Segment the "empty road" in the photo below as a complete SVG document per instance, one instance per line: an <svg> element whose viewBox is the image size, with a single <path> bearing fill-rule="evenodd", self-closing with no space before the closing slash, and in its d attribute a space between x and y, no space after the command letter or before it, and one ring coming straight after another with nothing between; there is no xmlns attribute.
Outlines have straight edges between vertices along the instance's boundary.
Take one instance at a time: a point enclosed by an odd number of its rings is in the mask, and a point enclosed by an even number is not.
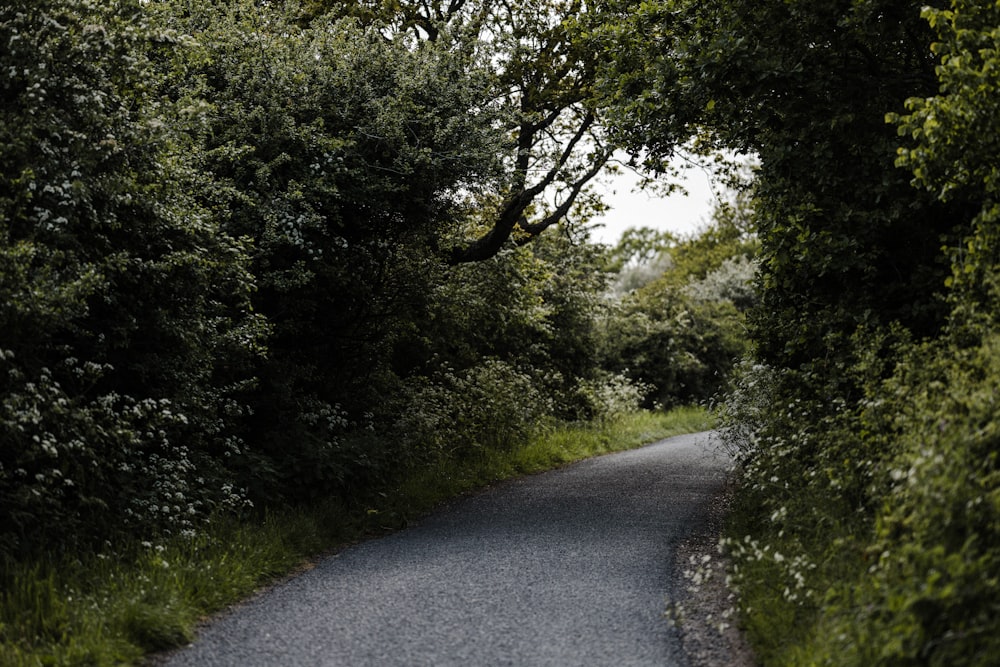
<svg viewBox="0 0 1000 667"><path fill-rule="evenodd" d="M171 667L444 666L687 666L676 634L663 617L668 597L677 599L673 567L675 546L704 522L711 500L721 486L729 460L709 433L674 437L643 448L584 461L558 470L514 480L453 503L399 533L357 545L318 563L316 567L263 593L205 626L194 644L171 655L164 664Z"/></svg>

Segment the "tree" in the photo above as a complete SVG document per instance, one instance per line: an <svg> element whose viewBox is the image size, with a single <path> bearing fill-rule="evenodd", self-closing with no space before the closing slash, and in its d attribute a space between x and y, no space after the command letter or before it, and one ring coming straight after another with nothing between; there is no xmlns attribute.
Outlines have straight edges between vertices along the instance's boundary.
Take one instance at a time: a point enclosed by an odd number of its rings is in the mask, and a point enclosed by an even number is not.
<svg viewBox="0 0 1000 667"><path fill-rule="evenodd" d="M677 240L671 233L647 227L630 227L624 231L618 242L611 251L610 269L620 272L626 267L648 264L654 261L661 255L668 252L670 248L676 244Z"/></svg>
<svg viewBox="0 0 1000 667"><path fill-rule="evenodd" d="M495 129L505 140L502 150L504 170L497 178L477 185L477 204L491 211L474 229L460 229L449 237L448 260L453 264L482 260L494 256L509 240L518 245L527 243L546 229L567 220L577 206L591 207L595 200L586 187L611 159L613 149L602 128L602 112L594 85L599 62L606 54L593 48L588 36L593 26L603 20L598 7L578 0L521 0L499 3L476 0L406 0L390 5L365 1L331 4L318 0L313 7L355 17L381 28L385 36L407 35L410 39L461 51L476 51L489 66L491 89L484 99L503 108L503 115Z"/></svg>
<svg viewBox="0 0 1000 667"><path fill-rule="evenodd" d="M937 253L943 237L955 238L955 223L967 218L959 206L946 206L909 188L907 176L895 167L895 137L884 121L885 111L899 108L907 97L928 95L936 89L927 28L919 19L917 4L898 0L842 1L822 4L807 2L643 2L613 36L620 45L617 123L634 147L646 147L653 158L665 157L693 136L713 145L755 154L761 163L755 175L757 222L761 243L761 307L752 319L759 356L768 362L791 367L836 359L851 346L843 344L858 327L880 327L899 320L919 335L931 335L942 325L946 311L940 297L947 270Z"/></svg>
<svg viewBox="0 0 1000 667"><path fill-rule="evenodd" d="M636 282L634 274L643 271L644 265L620 269L619 288L630 283L634 287L619 294L605 319L601 363L610 370L652 388L646 405L667 405L712 399L725 385L735 361L747 352L744 312L756 301L752 283L755 264L751 259L756 248L746 200L738 195L733 203L717 206L711 223L698 234L680 241L672 239L669 249L657 244L658 237L650 230L625 235L611 257L644 253L657 274ZM654 256L647 248L658 250Z"/></svg>
<svg viewBox="0 0 1000 667"><path fill-rule="evenodd" d="M205 205L220 212L226 232L252 241L252 270L258 282L253 305L270 323L267 360L258 368L259 384L251 396L257 460L249 459L247 473L261 495L327 493L365 482L376 466L374 453L354 450L345 442L345 433L375 421L374 413L393 410L391 397L400 389L392 364L396 344L424 316L445 267L435 256L439 240L466 215L466 194L498 172L494 107L483 103L489 86L478 54L432 42L415 45L385 38L376 28L360 26L355 20L318 17L303 25L295 4L275 8L248 2L221 6L166 6L175 29L198 40L177 68L184 72L174 96L206 99L212 106L198 159L219 187Z"/></svg>
<svg viewBox="0 0 1000 667"><path fill-rule="evenodd" d="M736 515L740 539L730 541L742 577L746 625L761 647L757 657L769 664L989 664L997 650L994 571L1000 559L998 524L996 270L997 31L1000 19L995 3L953 1L948 9L923 9L911 2L857 0L849 2L700 3L707 13L671 13L682 3L660 3L644 20L660 22L668 46L656 71L664 101L652 94L629 107L670 141L696 129L727 145L752 150L760 156L755 202L762 248L762 306L753 318L756 358L727 401L737 415L730 442L737 446L743 477ZM776 631L773 618L788 619Z"/></svg>
<svg viewBox="0 0 1000 667"><path fill-rule="evenodd" d="M947 280L969 316L995 325L996 304L1000 302L1000 285L997 281L996 268L1000 252L1000 211L997 207L1000 185L997 174L998 132L1000 128L1000 106L997 101L1000 88L997 27L1000 23L1000 10L994 5L960 1L952 3L950 10L924 8L923 16L939 36L931 49L940 60L936 71L940 86L937 95L907 99L908 114L889 114L888 120L895 123L906 142L898 151L897 165L913 171L913 184L946 202L968 202L965 209L974 216L964 228L968 234L951 248L952 274Z"/></svg>

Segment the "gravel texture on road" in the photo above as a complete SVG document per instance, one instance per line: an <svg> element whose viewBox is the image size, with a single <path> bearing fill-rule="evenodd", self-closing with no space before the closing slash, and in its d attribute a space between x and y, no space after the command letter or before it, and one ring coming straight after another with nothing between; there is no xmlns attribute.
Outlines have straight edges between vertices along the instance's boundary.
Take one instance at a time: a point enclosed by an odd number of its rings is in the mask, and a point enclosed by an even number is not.
<svg viewBox="0 0 1000 667"><path fill-rule="evenodd" d="M540 665L689 666L678 635L665 618L668 601L682 597L673 569L679 544L706 527L712 503L723 486L730 460L711 433L677 436L637 450L595 458L543 474L517 479L454 502L403 531L347 549L318 563L313 569L272 588L205 625L195 643L171 655L162 663L171 667L258 666L433 666Z"/></svg>

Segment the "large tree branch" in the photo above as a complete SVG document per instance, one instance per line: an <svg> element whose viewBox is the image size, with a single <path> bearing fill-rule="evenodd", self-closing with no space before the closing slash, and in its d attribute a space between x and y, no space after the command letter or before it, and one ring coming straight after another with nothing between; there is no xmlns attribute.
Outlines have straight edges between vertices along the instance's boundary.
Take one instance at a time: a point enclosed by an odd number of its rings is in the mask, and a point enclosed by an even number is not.
<svg viewBox="0 0 1000 667"><path fill-rule="evenodd" d="M518 225L520 229L528 234L527 241L566 217L582 190L603 168L611 157L611 151L602 151L588 170L570 185L569 192L564 201L551 213L537 223L530 223L519 221Z"/></svg>
<svg viewBox="0 0 1000 667"><path fill-rule="evenodd" d="M564 148L555 164L540 181L530 188L525 189L525 193L529 199L528 203L541 193L554 182L557 176L573 154L577 146L592 126L596 120L593 114L588 111L576 132Z"/></svg>
<svg viewBox="0 0 1000 667"><path fill-rule="evenodd" d="M528 162L530 158L529 146L533 138L520 136L518 162L520 186L506 198L494 224L484 235L466 244L454 248L449 258L450 263L455 264L485 260L496 255L517 227L528 233L528 240L565 218L584 186L597 175L611 156L606 150L600 151L588 169L571 184L569 195L554 211L537 222L529 223L526 215L527 207L554 182L596 120L592 113L588 113L573 136L564 147L555 163L538 182L529 187L525 187ZM519 239L517 243L522 244L527 241Z"/></svg>

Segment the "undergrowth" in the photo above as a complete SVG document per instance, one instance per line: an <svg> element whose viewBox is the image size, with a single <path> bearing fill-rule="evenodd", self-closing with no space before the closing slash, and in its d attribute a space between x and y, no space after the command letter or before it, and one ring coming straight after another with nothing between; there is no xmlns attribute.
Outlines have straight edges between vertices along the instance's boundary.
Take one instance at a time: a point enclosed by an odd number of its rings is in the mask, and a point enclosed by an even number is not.
<svg viewBox="0 0 1000 667"><path fill-rule="evenodd" d="M521 446L504 451L488 451L456 461L447 459L413 472L400 485L364 501L349 504L330 500L309 507L271 512L256 521L217 520L208 531L193 537L107 546L107 553L53 556L30 563L7 564L0 573L0 664L11 667L46 665L107 665L134 664L148 654L184 645L194 637L196 623L273 581L310 565L310 560L361 539L403 527L410 520L450 498L517 475L538 472L592 456L628 449L671 436L711 428L711 418L701 408L679 408L666 413L637 412L590 424L552 426Z"/></svg>
<svg viewBox="0 0 1000 667"><path fill-rule="evenodd" d="M739 595L742 624L761 664L778 666L825 665L832 667L910 666L985 667L996 665L1000 649L1000 576L1000 411L1000 334L957 328L951 338L942 341L898 344L892 374L868 373L864 397L853 403L810 399L803 377L751 368L731 397L730 409L740 411L742 434L723 426L724 437L737 448L741 484L724 547L733 562L730 575ZM856 371L871 371L874 355L857 362ZM789 377L799 381L796 393L789 391ZM762 427L756 416L770 417Z"/></svg>

